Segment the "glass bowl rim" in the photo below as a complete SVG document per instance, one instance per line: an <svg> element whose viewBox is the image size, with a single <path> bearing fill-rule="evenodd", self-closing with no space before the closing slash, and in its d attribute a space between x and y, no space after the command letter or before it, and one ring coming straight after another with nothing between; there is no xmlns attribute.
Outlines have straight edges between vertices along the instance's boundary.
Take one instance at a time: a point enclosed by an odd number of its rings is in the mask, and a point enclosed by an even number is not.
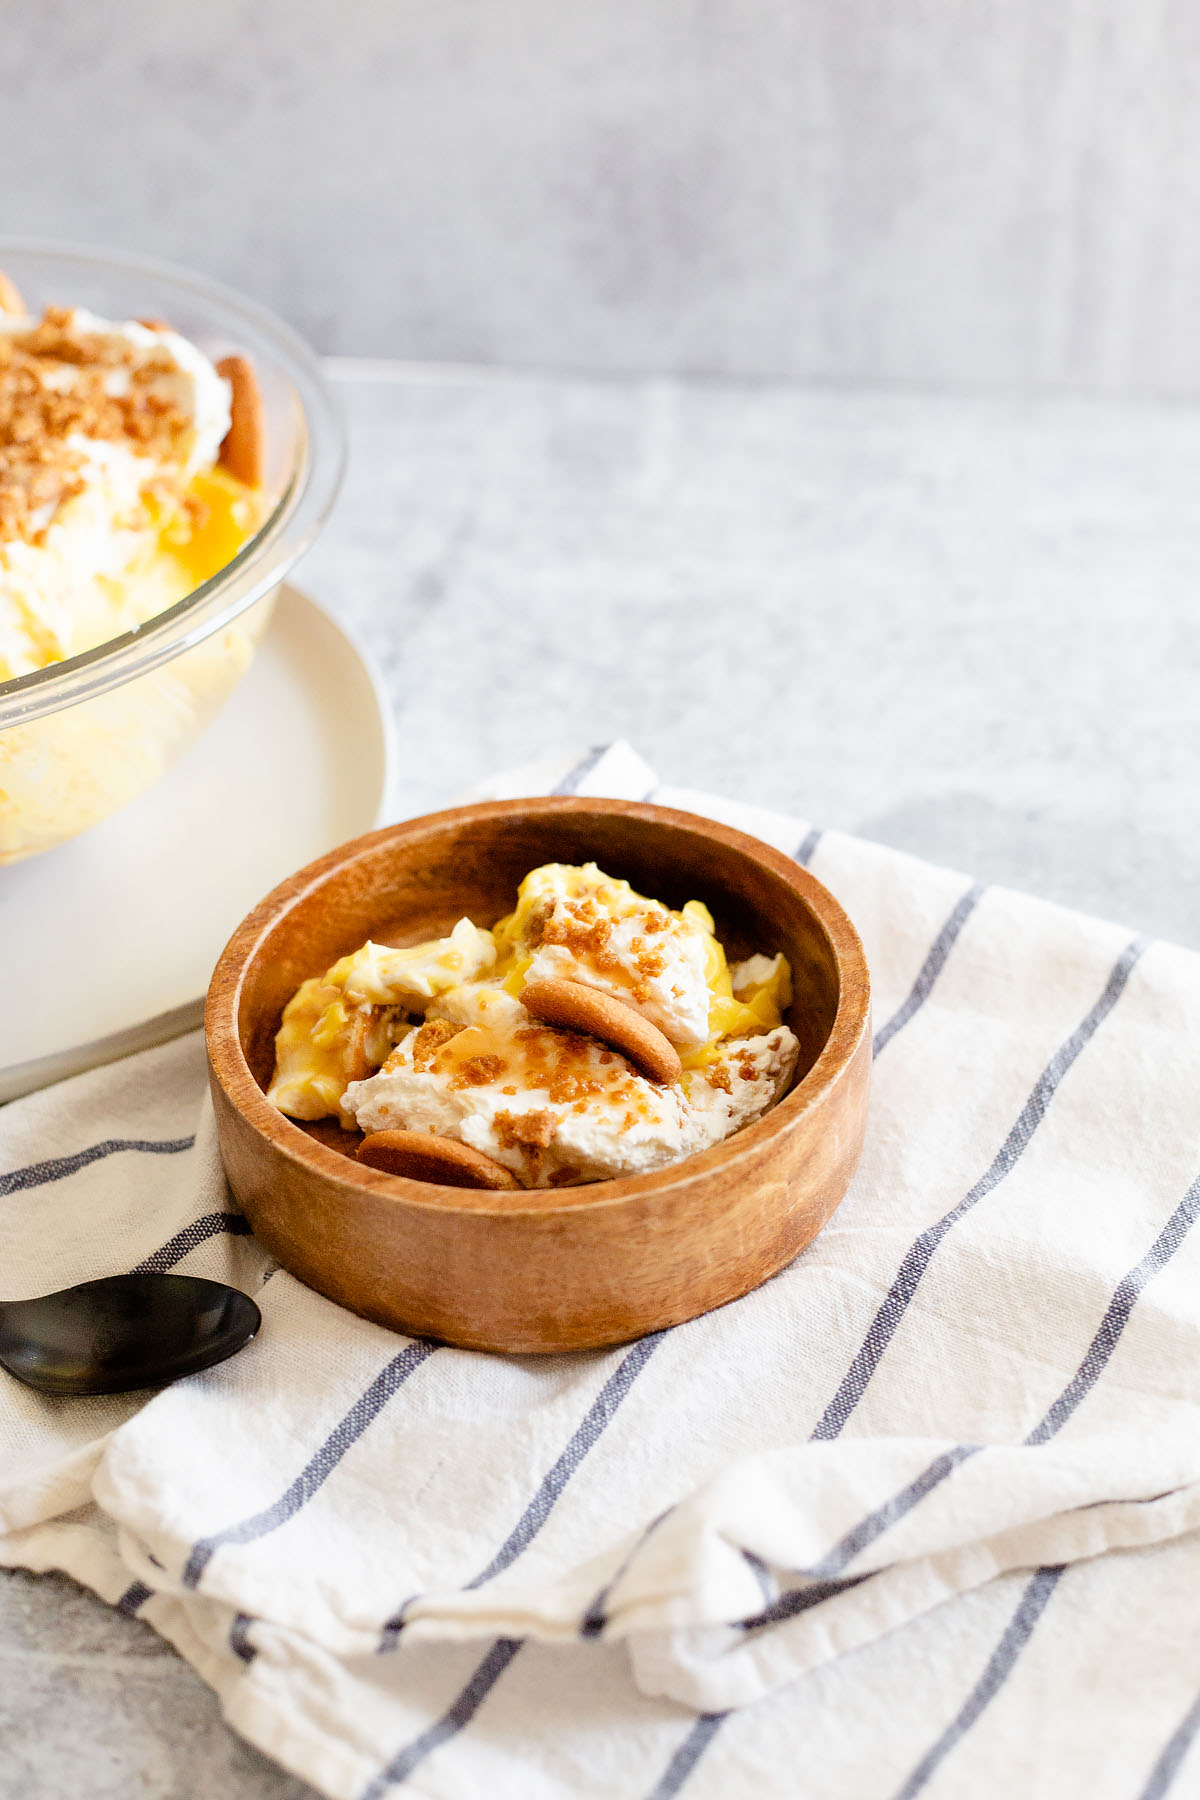
<svg viewBox="0 0 1200 1800"><path fill-rule="evenodd" d="M138 626L61 662L0 682L0 729L34 720L116 688L165 663L223 627L278 585L317 535L338 493L345 462L345 435L341 414L315 351L272 310L220 282L167 261L59 240L0 234L0 268L9 256L30 255L76 267L129 272L189 293L217 314L235 337L239 321L268 343L299 403L300 419L295 457L281 493L269 515L228 564L172 606Z"/></svg>

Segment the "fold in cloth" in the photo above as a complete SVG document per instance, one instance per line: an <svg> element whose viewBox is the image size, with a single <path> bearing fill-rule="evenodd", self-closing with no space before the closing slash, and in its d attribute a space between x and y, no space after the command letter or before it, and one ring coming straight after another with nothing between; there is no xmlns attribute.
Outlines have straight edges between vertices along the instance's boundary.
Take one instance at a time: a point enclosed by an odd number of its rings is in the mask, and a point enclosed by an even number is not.
<svg viewBox="0 0 1200 1800"><path fill-rule="evenodd" d="M721 818L804 860L843 902L864 938L875 988L876 1062L868 1141L851 1191L816 1243L763 1288L713 1314L603 1354L504 1359L408 1339L353 1317L272 1266L233 1207L219 1167L198 1034L43 1091L0 1112L1 1291L25 1295L138 1265L212 1275L254 1292L265 1318L260 1338L237 1358L153 1396L48 1401L0 1375L0 1561L33 1569L61 1568L168 1637L216 1690L234 1728L331 1796L690 1795L1164 1794L1188 1759L1200 1719L1200 1625L1177 1597L1200 1573L1200 1233L1200 957L771 811L665 787L627 745L518 770L471 797L560 790L651 799Z"/></svg>

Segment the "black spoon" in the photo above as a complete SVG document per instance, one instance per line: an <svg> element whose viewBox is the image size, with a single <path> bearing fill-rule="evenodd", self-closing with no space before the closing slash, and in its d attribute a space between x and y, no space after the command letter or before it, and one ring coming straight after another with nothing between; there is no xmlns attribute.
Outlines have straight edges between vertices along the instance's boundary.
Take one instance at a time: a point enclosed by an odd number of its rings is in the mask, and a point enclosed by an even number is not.
<svg viewBox="0 0 1200 1800"><path fill-rule="evenodd" d="M162 1385L222 1361L246 1345L260 1328L261 1314L251 1298L226 1284L194 1277L151 1272L120 1275L87 1282L29 1300L0 1302L0 1364L26 1385L51 1395L81 1395L123 1392Z"/></svg>

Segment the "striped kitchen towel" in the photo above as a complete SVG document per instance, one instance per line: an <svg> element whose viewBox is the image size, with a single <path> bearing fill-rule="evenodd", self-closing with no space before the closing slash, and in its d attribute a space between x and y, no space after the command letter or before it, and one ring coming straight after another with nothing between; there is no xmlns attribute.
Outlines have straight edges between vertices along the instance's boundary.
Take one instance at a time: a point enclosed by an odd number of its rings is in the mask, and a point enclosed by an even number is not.
<svg viewBox="0 0 1200 1800"><path fill-rule="evenodd" d="M219 1169L196 1035L30 1097L0 1113L1 1283L17 1295L136 1265L227 1277L258 1296L265 1329L246 1353L153 1397L47 1401L0 1375L0 1559L34 1570L61 1568L167 1637L216 1690L231 1726L332 1797L373 1800L404 1791L432 1800L767 1796L867 1800L1009 1795L1134 1800L1200 1791L1200 1607L1200 1357L1200 957L775 812L664 786L626 745L493 781L481 794L561 790L644 798L720 817L799 857L839 896L862 932L874 978L877 1038L871 1121L860 1171L834 1220L794 1264L754 1293L708 1316L603 1354L498 1358L407 1339L348 1315L270 1265L230 1203Z"/></svg>

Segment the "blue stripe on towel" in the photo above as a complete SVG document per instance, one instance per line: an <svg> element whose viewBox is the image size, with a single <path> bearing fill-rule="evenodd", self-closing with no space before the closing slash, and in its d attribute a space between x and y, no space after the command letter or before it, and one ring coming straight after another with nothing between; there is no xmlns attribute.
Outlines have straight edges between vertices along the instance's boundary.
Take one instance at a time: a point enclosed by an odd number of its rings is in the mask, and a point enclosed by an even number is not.
<svg viewBox="0 0 1200 1800"><path fill-rule="evenodd" d="M602 1388L503 1544L486 1566L464 1586L468 1591L478 1588L510 1566L542 1528L569 1480L607 1427L634 1382L666 1334L664 1330L639 1340L627 1353ZM385 1652L395 1648L414 1597L410 1597L385 1624L378 1649Z"/></svg>
<svg viewBox="0 0 1200 1800"><path fill-rule="evenodd" d="M875 1036L872 1054L877 1057L897 1033L907 1025L928 999L965 924L986 890L981 884L974 884L962 895L938 933L906 999Z"/></svg>
<svg viewBox="0 0 1200 1800"><path fill-rule="evenodd" d="M940 1764L983 1713L1004 1684L1029 1640L1064 1571L1061 1564L1038 1569L1025 1588L1012 1618L978 1681L957 1715L913 1771L896 1795L894 1800L912 1800L925 1786Z"/></svg>
<svg viewBox="0 0 1200 1800"><path fill-rule="evenodd" d="M184 1568L183 1583L196 1589L212 1556L222 1545L248 1543L268 1534L296 1515L324 1483L339 1462L393 1396L422 1363L432 1355L438 1346L416 1339L389 1361L290 1486L271 1506L196 1543Z"/></svg>
<svg viewBox="0 0 1200 1800"><path fill-rule="evenodd" d="M1198 1697L1164 1748L1138 1800L1162 1800L1172 1786L1187 1753L1200 1728L1200 1699Z"/></svg>
<svg viewBox="0 0 1200 1800"><path fill-rule="evenodd" d="M831 1440L841 1432L875 1372L940 1243L950 1230L1013 1171L1045 1116L1055 1093L1078 1057L1116 1005L1145 946L1145 939L1134 939L1126 947L1112 969L1099 1000L1051 1058L991 1165L956 1206L920 1235L906 1255L849 1370L814 1431L814 1439Z"/></svg>
<svg viewBox="0 0 1200 1800"><path fill-rule="evenodd" d="M389 1786L403 1784L411 1773L440 1745L460 1732L471 1720L488 1694L522 1646L522 1640L502 1638L495 1641L458 1697L439 1719L396 1753L385 1769L372 1779L363 1791L360 1800L380 1800Z"/></svg>
<svg viewBox="0 0 1200 1800"><path fill-rule="evenodd" d="M199 1217L183 1228L158 1249L133 1266L133 1273L167 1271L202 1243L217 1235L244 1236L251 1235L251 1226L244 1216L238 1213L214 1212Z"/></svg>
<svg viewBox="0 0 1200 1800"><path fill-rule="evenodd" d="M167 1155L176 1154L189 1150L195 1143L194 1134L183 1138L168 1140L108 1139L66 1156L50 1159L0 1174L0 1197L61 1180L108 1156L123 1152Z"/></svg>
<svg viewBox="0 0 1200 1800"><path fill-rule="evenodd" d="M793 859L804 867L808 867L824 833L823 828L813 827L806 834L793 854Z"/></svg>

